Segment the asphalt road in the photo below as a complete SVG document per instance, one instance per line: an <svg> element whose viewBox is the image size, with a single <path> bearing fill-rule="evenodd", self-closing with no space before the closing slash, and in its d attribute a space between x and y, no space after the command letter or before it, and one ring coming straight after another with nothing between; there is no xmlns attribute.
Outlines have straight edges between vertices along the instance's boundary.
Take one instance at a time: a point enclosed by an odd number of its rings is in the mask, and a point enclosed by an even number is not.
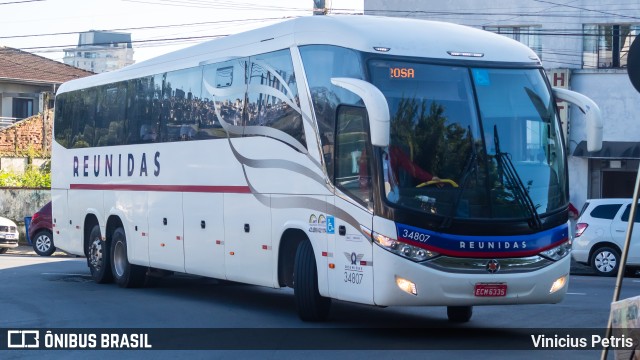
<svg viewBox="0 0 640 360"><path fill-rule="evenodd" d="M188 340L190 336L212 336L206 343L220 344L219 338L230 342L230 349L211 351L187 351L188 358L210 359L267 358L350 359L366 357L373 359L419 358L452 359L462 358L521 359L599 359L599 351L571 350L518 350L513 343L513 335L548 329L562 333L577 328L587 328L586 333L601 331L606 326L615 279L590 276L571 276L567 297L561 304L475 307L471 322L461 325L448 323L444 307L397 307L381 308L334 301L330 322L319 324L302 323L297 317L291 289L273 289L202 278L178 275L154 280L143 289L122 289L113 284L99 285L91 280L85 259L66 256L61 253L49 258L15 253L0 256L0 329L117 328L172 328L185 329L174 334ZM0 359L116 358L172 358L185 355L185 351L78 351L11 351L0 351ZM640 279L628 278L624 281L621 299L640 295ZM275 338L279 346L260 346L260 338ZM317 341L314 336L327 337L326 347ZM490 341L490 350L482 350L484 341ZM313 345L304 347L307 340ZM195 328L202 328L200 335Z"/></svg>

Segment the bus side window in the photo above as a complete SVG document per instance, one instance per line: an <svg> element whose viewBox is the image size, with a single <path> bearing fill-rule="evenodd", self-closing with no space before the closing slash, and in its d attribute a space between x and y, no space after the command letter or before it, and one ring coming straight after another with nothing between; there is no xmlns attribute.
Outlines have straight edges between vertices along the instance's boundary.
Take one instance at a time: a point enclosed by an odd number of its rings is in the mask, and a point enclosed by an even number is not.
<svg viewBox="0 0 640 360"><path fill-rule="evenodd" d="M345 105L341 105L337 110L336 133L335 185L355 200L372 209L372 177L371 160L372 149L369 142L368 125L365 108Z"/></svg>
<svg viewBox="0 0 640 360"><path fill-rule="evenodd" d="M247 126L265 126L277 129L291 136L301 144L306 147L303 123L299 107L299 97L290 51L288 49L250 57L247 99Z"/></svg>

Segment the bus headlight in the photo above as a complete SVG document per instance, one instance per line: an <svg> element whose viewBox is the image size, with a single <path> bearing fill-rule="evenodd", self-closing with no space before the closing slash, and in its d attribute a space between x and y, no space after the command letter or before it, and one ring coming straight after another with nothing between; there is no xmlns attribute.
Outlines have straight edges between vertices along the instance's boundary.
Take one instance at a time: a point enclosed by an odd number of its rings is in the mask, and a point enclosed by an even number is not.
<svg viewBox="0 0 640 360"><path fill-rule="evenodd" d="M375 243L386 250L416 262L424 261L440 255L438 253L408 244L377 233L373 231L373 239Z"/></svg>
<svg viewBox="0 0 640 360"><path fill-rule="evenodd" d="M539 254L547 258L555 261L559 260L563 258L569 254L571 250L571 241L567 241L556 247L546 250Z"/></svg>

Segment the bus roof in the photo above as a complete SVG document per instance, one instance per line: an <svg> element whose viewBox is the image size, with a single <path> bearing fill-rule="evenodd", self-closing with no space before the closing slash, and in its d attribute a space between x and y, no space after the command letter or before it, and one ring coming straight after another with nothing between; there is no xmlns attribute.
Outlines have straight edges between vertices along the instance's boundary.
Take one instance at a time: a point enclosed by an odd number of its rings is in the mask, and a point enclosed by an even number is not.
<svg viewBox="0 0 640 360"><path fill-rule="evenodd" d="M323 44L340 46L373 53L378 52L373 48L385 48L389 49L385 54L391 55L420 57L436 59L454 59L450 52L477 56L456 57L472 61L539 64L539 60L534 52L523 44L503 36L470 27L450 23L415 19L369 16L337 15L335 16L311 16L301 17L265 27L205 42L129 66L112 72L104 73L68 82L61 86L58 93L167 72L240 57L244 57L290 47L294 45Z"/></svg>

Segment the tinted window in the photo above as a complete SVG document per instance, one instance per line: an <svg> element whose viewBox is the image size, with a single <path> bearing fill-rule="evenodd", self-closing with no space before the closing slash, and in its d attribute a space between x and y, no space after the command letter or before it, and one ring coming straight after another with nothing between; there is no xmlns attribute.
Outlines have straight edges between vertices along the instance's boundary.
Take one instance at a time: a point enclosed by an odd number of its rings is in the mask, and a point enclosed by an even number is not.
<svg viewBox="0 0 640 360"><path fill-rule="evenodd" d="M360 97L345 89L336 86L331 83L331 77L347 77L359 79L364 79L364 71L360 55L356 51L339 47L326 45L310 45L299 48L301 54L310 91L315 114L320 134L325 161L329 177L333 178L333 152L335 140L334 132L337 108L339 104L352 105L363 105Z"/></svg>
<svg viewBox="0 0 640 360"><path fill-rule="evenodd" d="M624 222L628 222L629 218L631 205L627 205L621 217L621 220ZM636 210L635 217L635 221L633 222L640 222L640 210L639 212L637 208Z"/></svg>
<svg viewBox="0 0 640 360"><path fill-rule="evenodd" d="M597 206L591 211L590 216L595 218L606 219L613 219L618 211L622 205L620 204L608 204L606 205L601 205Z"/></svg>
<svg viewBox="0 0 640 360"><path fill-rule="evenodd" d="M335 173L335 184L343 191L370 208L371 208L372 193L371 174L371 148L369 144L368 125L366 117L366 109L363 107L339 106L336 127L336 150Z"/></svg>
<svg viewBox="0 0 640 360"><path fill-rule="evenodd" d="M203 87L202 94L203 98L196 111L200 119L199 138L216 138L241 136L242 132L246 87L246 59L237 59L205 66L203 72Z"/></svg>
<svg viewBox="0 0 640 360"><path fill-rule="evenodd" d="M276 129L289 135L305 147L304 129L300 112L298 91L289 49L271 53L263 54L251 57L248 74L247 109L246 115L247 119L245 134L252 135L261 134L260 129L254 129L250 127L268 127ZM281 137L280 140L288 142L286 137Z"/></svg>

